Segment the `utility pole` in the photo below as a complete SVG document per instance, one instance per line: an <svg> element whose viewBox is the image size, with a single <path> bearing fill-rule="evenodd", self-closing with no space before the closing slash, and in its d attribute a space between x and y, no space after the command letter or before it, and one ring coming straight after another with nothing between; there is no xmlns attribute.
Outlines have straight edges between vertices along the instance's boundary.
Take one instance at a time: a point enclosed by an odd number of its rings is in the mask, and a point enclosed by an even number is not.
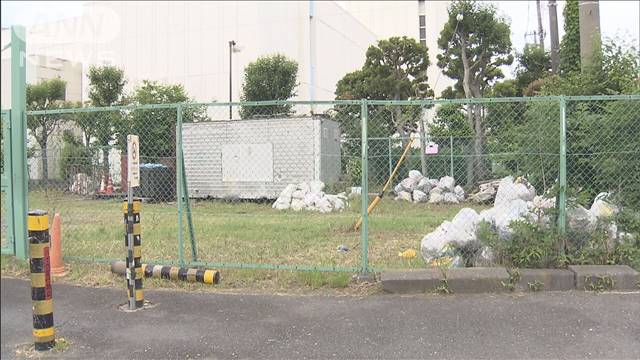
<svg viewBox="0 0 640 360"><path fill-rule="evenodd" d="M233 48L236 44L235 40L231 40L230 42L229 40L229 103L233 102L232 101L232 58ZM232 106L230 103L229 108L229 120L233 119L232 118Z"/></svg>
<svg viewBox="0 0 640 360"><path fill-rule="evenodd" d="M552 73L557 75L559 66L559 41L558 30L557 9L557 5L556 0L550 0L548 1L550 36L551 49L550 53L551 57Z"/></svg>
<svg viewBox="0 0 640 360"><path fill-rule="evenodd" d="M540 48L544 50L544 31L542 23L542 16L541 11L540 0L536 0L537 16L538 24L538 28L539 44Z"/></svg>
<svg viewBox="0 0 640 360"><path fill-rule="evenodd" d="M316 44L316 29L315 6L315 0L310 0L308 6L309 4L309 101L316 101L316 61L316 51L317 53ZM315 111L315 106L313 103L310 106L312 115Z"/></svg>
<svg viewBox="0 0 640 360"><path fill-rule="evenodd" d="M594 51L599 49L601 40L600 31L599 2L596 0L579 0L579 17L580 39L580 49L581 65L582 69L591 64L593 59Z"/></svg>

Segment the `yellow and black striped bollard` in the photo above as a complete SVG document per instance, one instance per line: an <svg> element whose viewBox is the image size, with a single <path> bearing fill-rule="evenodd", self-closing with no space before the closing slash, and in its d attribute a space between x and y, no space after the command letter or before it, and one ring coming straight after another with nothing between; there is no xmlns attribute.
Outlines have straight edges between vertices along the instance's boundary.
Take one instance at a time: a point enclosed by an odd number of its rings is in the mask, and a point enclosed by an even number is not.
<svg viewBox="0 0 640 360"><path fill-rule="evenodd" d="M145 277L150 277L175 280L180 280L190 282L197 282L207 284L218 284L220 280L220 271L207 269L184 268L173 266L168 266L143 264L143 266Z"/></svg>
<svg viewBox="0 0 640 360"><path fill-rule="evenodd" d="M55 331L53 321L53 307L52 292L50 270L50 254L49 256L50 242L48 216L47 211L37 210L28 212L28 232L30 247L30 262L32 305L33 313L33 334L35 350L42 351L51 349L55 344Z"/></svg>
<svg viewBox="0 0 640 360"><path fill-rule="evenodd" d="M125 225L125 245L127 248L127 256L126 260L127 274L128 295L130 299L135 297L135 309L144 307L143 284L143 279L144 273L141 265L141 228L140 219L141 199L133 199L131 209L126 199L123 204L124 219ZM129 239L131 238L133 242L133 253L129 253ZM133 271L130 271L131 257L133 255ZM131 210L132 222L129 221L129 216ZM134 276L133 287L130 276ZM130 304L130 309L134 308Z"/></svg>

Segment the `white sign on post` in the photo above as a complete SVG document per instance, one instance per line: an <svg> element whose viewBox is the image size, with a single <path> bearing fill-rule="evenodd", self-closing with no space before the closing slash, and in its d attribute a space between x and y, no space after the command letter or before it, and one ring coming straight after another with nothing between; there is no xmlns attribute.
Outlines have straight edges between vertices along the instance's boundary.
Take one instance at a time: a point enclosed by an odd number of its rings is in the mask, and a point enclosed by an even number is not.
<svg viewBox="0 0 640 360"><path fill-rule="evenodd" d="M128 181L130 187L135 187L139 186L140 182L139 159L139 137L136 135L128 135L127 138L127 159L128 169Z"/></svg>
<svg viewBox="0 0 640 360"><path fill-rule="evenodd" d="M427 155L434 155L438 154L438 147L439 147L437 143L429 142L430 143L426 144L425 153Z"/></svg>

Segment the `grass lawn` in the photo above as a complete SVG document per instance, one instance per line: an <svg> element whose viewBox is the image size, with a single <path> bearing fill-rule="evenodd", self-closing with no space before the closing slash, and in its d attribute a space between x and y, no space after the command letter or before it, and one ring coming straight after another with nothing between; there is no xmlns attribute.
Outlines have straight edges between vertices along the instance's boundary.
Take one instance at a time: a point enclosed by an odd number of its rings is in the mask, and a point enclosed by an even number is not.
<svg viewBox="0 0 640 360"><path fill-rule="evenodd" d="M342 212L323 214L312 212L277 211L271 208L271 203L208 201L191 201L199 261L211 262L350 267L361 266L360 233L351 229L360 214L360 198L354 198L349 209ZM101 200L87 199L60 192L34 192L29 193L29 209L48 209L51 219L53 213L60 213L62 218L63 253L65 257L76 256L118 260L125 258L124 227L120 200ZM369 265L377 269L392 268L425 267L420 256L410 261L400 258L397 253L410 248L419 251L421 238L444 221L451 219L466 204L450 205L413 204L395 201L388 197L380 203L370 218L369 235ZM143 262L178 261L177 208L175 203L143 203L141 213L143 252ZM294 276L305 284L322 286L331 281L342 283L343 278L333 279L307 273ZM190 250L188 232L185 221L185 260L190 258ZM352 251L340 253L335 249L343 243ZM241 277L239 281L245 284L247 280ZM247 276L257 276L254 272ZM258 275L268 277L274 275Z"/></svg>

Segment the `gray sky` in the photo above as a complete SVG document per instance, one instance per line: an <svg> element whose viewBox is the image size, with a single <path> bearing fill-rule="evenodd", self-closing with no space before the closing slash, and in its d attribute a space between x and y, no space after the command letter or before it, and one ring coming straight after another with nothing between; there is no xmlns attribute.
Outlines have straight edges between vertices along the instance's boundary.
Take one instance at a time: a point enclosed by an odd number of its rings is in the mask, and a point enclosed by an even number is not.
<svg viewBox="0 0 640 360"><path fill-rule="evenodd" d="M1 1L1 24L3 28L16 24L21 24L27 26L39 23L52 21L81 15L83 1ZM603 37L616 38L639 48L640 30L640 1L620 1L602 0L600 4L600 18ZM526 42L525 34L531 32L537 28L536 1L495 1L500 11L510 19L512 32L511 37L513 45L516 50L521 50ZM547 33L549 28L548 17L547 1L541 1L542 7L543 25ZM561 37L563 33L563 25L562 10L564 6L564 1L558 1L559 32ZM548 35L545 40L548 49L549 41ZM531 34L527 40L533 41Z"/></svg>

